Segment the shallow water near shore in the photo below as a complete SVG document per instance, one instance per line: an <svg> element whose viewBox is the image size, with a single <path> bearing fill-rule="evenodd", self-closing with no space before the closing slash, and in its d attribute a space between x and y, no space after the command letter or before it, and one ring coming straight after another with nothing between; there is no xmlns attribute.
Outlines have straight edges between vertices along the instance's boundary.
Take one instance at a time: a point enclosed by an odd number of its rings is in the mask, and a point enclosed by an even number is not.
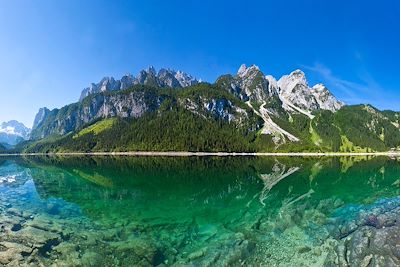
<svg viewBox="0 0 400 267"><path fill-rule="evenodd" d="M400 197L400 163L396 158L380 157L308 157L177 157L32 157L0 157L0 266L296 266L398 266L400 262Z"/></svg>

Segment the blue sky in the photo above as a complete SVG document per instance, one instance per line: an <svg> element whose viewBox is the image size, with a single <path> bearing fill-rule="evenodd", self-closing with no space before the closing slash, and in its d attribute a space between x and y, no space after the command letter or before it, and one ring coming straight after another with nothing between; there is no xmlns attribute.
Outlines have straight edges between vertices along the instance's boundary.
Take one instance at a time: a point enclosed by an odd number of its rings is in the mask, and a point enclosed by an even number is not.
<svg viewBox="0 0 400 267"><path fill-rule="evenodd" d="M30 126L38 109L44 106L51 108L61 107L77 100L81 90L91 82L97 82L104 76L119 77L128 72L133 74L150 65L180 69L206 81L213 82L220 74L235 73L242 63L258 65L266 73L279 77L298 68L304 69L310 83L324 82L338 98L349 104L360 103L370 103L382 109L400 110L400 83L399 79L400 63L400 1L266 1L151 1L113 1L41 0L37 1L3 0L0 4L0 121L16 119Z"/></svg>

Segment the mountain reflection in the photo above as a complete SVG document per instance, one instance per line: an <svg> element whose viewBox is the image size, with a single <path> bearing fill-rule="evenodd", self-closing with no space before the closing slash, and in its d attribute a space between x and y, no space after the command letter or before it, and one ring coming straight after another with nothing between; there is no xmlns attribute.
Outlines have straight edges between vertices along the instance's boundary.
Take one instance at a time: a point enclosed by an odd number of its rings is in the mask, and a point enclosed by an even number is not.
<svg viewBox="0 0 400 267"><path fill-rule="evenodd" d="M146 157L30 157L14 159L20 172L28 172L41 199L58 198L79 205L87 215L99 218L112 214L124 213L129 217L133 214L139 214L154 217L155 210L159 210L157 217L168 219L175 215L182 214L192 217L194 213L203 212L208 209L216 211L226 217L225 209L232 213L235 209L240 210L244 206L252 206L254 210L267 209L269 214L285 205L292 204L307 198L314 202L329 197L339 198L345 203L353 203L371 201L394 188L399 184L396 174L400 170L396 160L385 158L272 158L248 157L222 157L217 158L207 157L172 158ZM4 163L0 168L0 176L4 178L6 172L9 165Z"/></svg>
<svg viewBox="0 0 400 267"><path fill-rule="evenodd" d="M125 262L136 262L144 255L155 257L158 263L167 259L171 263L192 263L196 266L204 266L215 256L221 264L227 259L243 258L253 266L258 266L260 261L270 266L290 260L298 263L311 258L331 266L337 257L344 261L341 248L356 252L359 244L346 242L344 238L350 235L354 238L364 235L365 225L378 236L383 235L394 236L385 230L396 232L398 228L392 228L400 213L399 205L400 165L397 159L382 157L369 158L341 157L302 158L298 157L191 157L179 158L165 157L16 157L0 159L0 214L7 219L2 222L3 228L8 229L8 234L0 237L7 244L17 236L28 242L35 237L39 238L34 246L44 249L48 246L39 237L45 235L26 235L32 231L45 231L50 240L54 240L50 233L57 233L60 246L54 246L53 256L58 255L57 249L81 247L88 249L94 246L107 266L112 260L109 256L118 248L121 253L118 257L124 259L126 250L136 251L147 244L147 249L141 254ZM282 258L263 257L277 251L283 255L296 255L296 258ZM320 257L318 251L321 246L326 246L329 256ZM71 252L65 251L60 255L67 257Z"/></svg>

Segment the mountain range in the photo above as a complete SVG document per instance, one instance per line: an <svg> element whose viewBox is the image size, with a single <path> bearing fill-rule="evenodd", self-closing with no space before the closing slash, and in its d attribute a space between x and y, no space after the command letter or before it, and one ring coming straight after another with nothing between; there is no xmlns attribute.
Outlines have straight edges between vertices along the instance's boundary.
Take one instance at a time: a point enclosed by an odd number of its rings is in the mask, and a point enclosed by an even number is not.
<svg viewBox="0 0 400 267"><path fill-rule="evenodd" d="M85 151L179 150L188 151L338 151L347 152L386 151L400 146L399 113L392 111L380 111L370 105L364 104L350 106L337 99L324 84L309 86L304 71L296 70L277 79L270 75L266 75L255 65L250 66L242 65L236 74L221 75L214 83L205 83L184 72L164 69L157 72L153 67L141 71L137 76L127 75L118 80L107 76L97 83L93 83L82 91L79 101L59 109L50 110L46 108L41 108L35 118L31 135L32 140L19 146L18 150L32 152Z"/></svg>
<svg viewBox="0 0 400 267"><path fill-rule="evenodd" d="M176 71L168 69L162 69L157 73L154 67L150 66L148 69L140 71L140 72L135 78L130 74L124 75L120 80L116 80L112 77L104 77L101 81L97 83L93 83L88 87L83 90L80 97L80 101L86 97L91 94L109 91L121 90L128 89L135 85L139 84L157 87L164 87L179 88L191 86L200 83L197 79L181 71Z"/></svg>
<svg viewBox="0 0 400 267"><path fill-rule="evenodd" d="M4 147L11 147L16 145L30 138L30 131L32 131L23 124L17 121L13 120L7 122L3 122L0 126L0 143Z"/></svg>

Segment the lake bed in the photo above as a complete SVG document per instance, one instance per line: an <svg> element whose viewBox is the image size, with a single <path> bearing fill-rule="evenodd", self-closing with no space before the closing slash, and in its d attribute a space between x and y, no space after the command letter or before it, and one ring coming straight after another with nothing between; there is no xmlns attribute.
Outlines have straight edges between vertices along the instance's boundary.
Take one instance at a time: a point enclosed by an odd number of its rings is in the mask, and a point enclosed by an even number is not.
<svg viewBox="0 0 400 267"><path fill-rule="evenodd" d="M322 158L286 157L176 157L48 156L0 157L0 265L9 266L246 266L369 266L399 266L400 198L400 163L396 158L380 157L326 157Z"/></svg>

